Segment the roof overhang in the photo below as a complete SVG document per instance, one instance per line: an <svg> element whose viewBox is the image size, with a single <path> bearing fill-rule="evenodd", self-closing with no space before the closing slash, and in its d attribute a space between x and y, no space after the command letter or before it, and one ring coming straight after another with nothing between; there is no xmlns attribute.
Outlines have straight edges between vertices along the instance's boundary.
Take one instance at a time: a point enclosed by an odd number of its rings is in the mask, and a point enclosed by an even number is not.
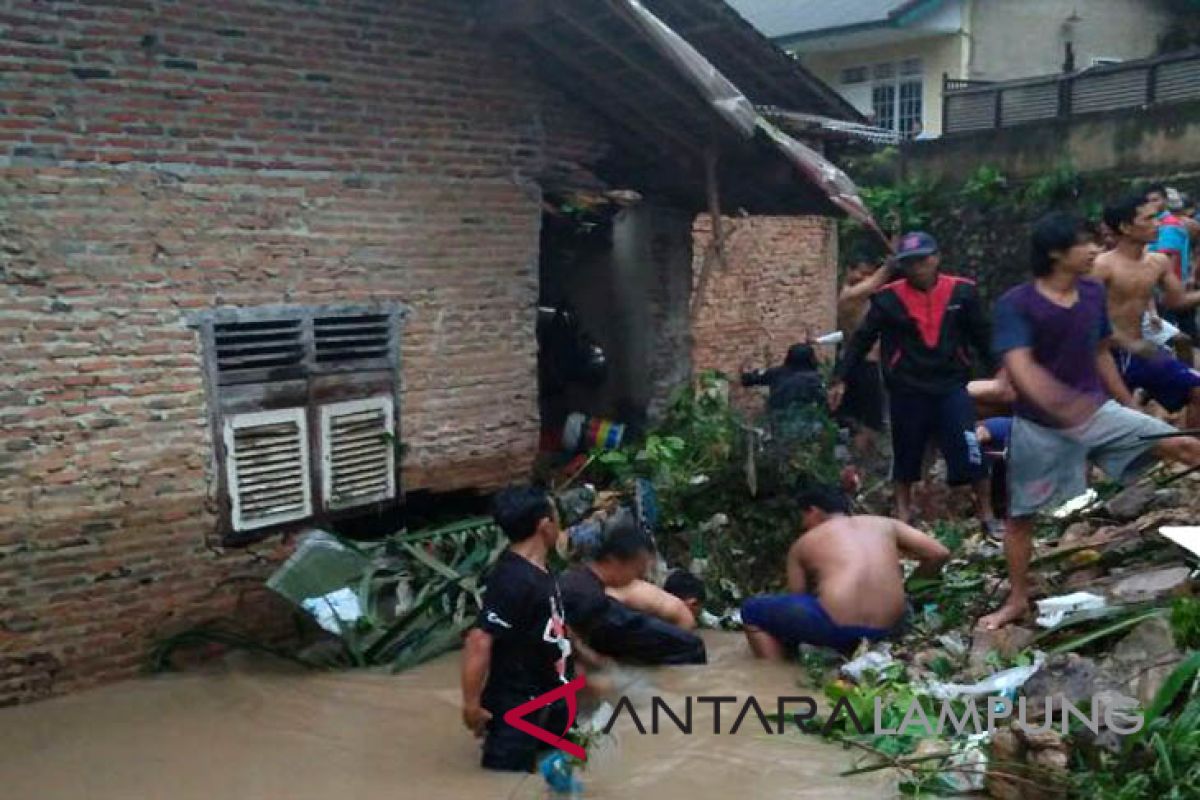
<svg viewBox="0 0 1200 800"><path fill-rule="evenodd" d="M850 122L864 121L848 103L754 30L721 0L577 0L563 2L486 0L483 11L491 13L493 31L520 38L529 46L537 73L608 122L619 146L596 171L608 184L669 197L679 206L700 210L708 206L712 160L716 156L716 177L724 207L760 213L840 213L828 190L830 177L845 178L829 164L811 168L821 157L797 144L798 149L780 145L779 132L760 118L751 102L779 105ZM728 103L739 104L740 120L731 121L723 98L712 97L711 85L728 95ZM678 46L662 43L674 36Z"/></svg>

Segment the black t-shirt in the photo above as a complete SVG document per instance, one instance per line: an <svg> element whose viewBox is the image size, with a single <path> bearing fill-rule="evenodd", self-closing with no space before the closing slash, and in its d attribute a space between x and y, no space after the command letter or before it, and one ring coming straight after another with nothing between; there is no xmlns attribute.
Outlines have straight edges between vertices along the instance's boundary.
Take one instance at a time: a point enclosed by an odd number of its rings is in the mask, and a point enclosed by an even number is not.
<svg viewBox="0 0 1200 800"><path fill-rule="evenodd" d="M615 602L607 595L603 584L591 569L585 566L577 566L565 572L560 579L560 584L568 617L571 621L572 629L586 636L609 609L610 604Z"/></svg>
<svg viewBox="0 0 1200 800"><path fill-rule="evenodd" d="M519 699L523 701L551 690L570 678L570 643L567 637L561 599L554 576L507 549L498 559L486 582L477 626L493 637L492 655L483 701L486 708L495 704L508 705Z"/></svg>

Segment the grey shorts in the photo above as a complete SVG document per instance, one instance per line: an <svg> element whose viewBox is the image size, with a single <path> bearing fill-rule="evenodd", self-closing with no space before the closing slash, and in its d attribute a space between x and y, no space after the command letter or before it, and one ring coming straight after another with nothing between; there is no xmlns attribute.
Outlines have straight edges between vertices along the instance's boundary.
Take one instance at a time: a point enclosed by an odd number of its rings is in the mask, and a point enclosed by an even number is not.
<svg viewBox="0 0 1200 800"><path fill-rule="evenodd" d="M1025 517L1083 494L1087 489L1087 462L1091 461L1116 481L1127 482L1135 478L1154 462L1150 452L1157 442L1141 440L1142 436L1173 432L1173 426L1109 400L1083 425L1066 429L1049 428L1020 417L1014 419L1008 457L1008 475L1011 517Z"/></svg>

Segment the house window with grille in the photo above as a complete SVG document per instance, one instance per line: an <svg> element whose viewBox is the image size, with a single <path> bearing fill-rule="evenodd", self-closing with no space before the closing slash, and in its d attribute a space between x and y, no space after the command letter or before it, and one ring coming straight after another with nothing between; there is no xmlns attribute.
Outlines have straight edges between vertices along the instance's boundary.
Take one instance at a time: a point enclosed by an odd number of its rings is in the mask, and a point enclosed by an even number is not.
<svg viewBox="0 0 1200 800"><path fill-rule="evenodd" d="M898 131L905 137L913 135L922 120L922 83L919 79L900 82L899 86L898 103Z"/></svg>
<svg viewBox="0 0 1200 800"><path fill-rule="evenodd" d="M894 84L889 83L875 85L872 90L872 103L875 119L874 124L879 127L890 130L896 130L896 88Z"/></svg>
<svg viewBox="0 0 1200 800"><path fill-rule="evenodd" d="M192 319L202 338L217 474L220 480L221 527L234 540L305 522L325 521L398 502L397 413L400 384L399 333L406 311L394 303L353 306L282 306L212 310Z"/></svg>

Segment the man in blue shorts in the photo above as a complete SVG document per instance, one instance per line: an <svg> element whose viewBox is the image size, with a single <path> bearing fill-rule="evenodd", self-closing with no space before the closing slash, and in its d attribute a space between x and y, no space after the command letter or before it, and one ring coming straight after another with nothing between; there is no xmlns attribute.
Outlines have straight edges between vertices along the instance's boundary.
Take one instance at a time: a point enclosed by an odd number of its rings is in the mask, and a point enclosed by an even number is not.
<svg viewBox="0 0 1200 800"><path fill-rule="evenodd" d="M1131 390L1141 388L1170 412L1187 409L1186 423L1188 427L1200 427L1200 373L1173 357L1171 353L1144 338L1142 320L1150 308L1155 290L1161 290L1163 307L1176 310L1193 309L1200 303L1200 292L1187 292L1164 254L1144 252L1147 245L1155 241L1158 228L1153 203L1136 194L1105 208L1105 223L1116 236L1116 248L1095 258L1092 275L1107 288L1107 309L1113 328L1113 338L1118 347L1117 364L1125 383Z"/></svg>
<svg viewBox="0 0 1200 800"><path fill-rule="evenodd" d="M869 311L847 346L830 391L831 407L840 408L847 381L879 339L881 343L883 374L889 393L893 451L893 479L898 518L910 522L912 515L912 485L921 479L927 444L936 440L947 465L947 481L951 486L972 485L980 519L989 530L998 526L991 509L986 469L975 433L975 412L966 387L971 376L971 349L985 362L988 374L992 375L989 330L973 281L940 273L939 245L928 233L914 232L903 235L895 254L896 272L902 276L871 295Z"/></svg>
<svg viewBox="0 0 1200 800"><path fill-rule="evenodd" d="M847 498L832 487L818 486L801 491L796 499L802 511L803 531L787 555L787 594L755 596L745 601L741 610L746 636L755 656L779 661L804 642L849 653L863 640L876 641L896 633L906 612L906 600L900 560L906 556L919 561L918 575L935 576L950 554L937 540L905 524L889 518L870 516L849 516Z"/></svg>
<svg viewBox="0 0 1200 800"><path fill-rule="evenodd" d="M984 628L995 629L1025 617L1030 602L1028 573L1036 515L1087 491L1085 464L1090 461L1114 478L1128 483L1160 457L1190 465L1200 464L1200 440L1184 436L1157 438L1176 431L1171 426L1131 408L1132 395L1120 377L1110 348L1114 332L1105 309L1110 307L1102 285L1085 277L1097 259L1098 249L1084 224L1067 214L1053 213L1036 222L1032 235L1032 268L1035 279L1009 291L996 303L994 346L1017 393L1008 451L1009 510L1004 541L1011 590L1004 606L979 621Z"/></svg>

